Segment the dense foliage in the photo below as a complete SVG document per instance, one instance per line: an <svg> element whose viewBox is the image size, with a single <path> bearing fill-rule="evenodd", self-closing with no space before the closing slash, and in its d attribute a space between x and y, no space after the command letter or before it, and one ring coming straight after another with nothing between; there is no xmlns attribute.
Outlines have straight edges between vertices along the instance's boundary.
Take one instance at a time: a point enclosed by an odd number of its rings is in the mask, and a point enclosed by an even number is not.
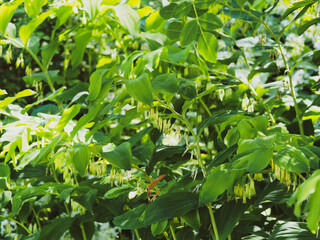
<svg viewBox="0 0 320 240"><path fill-rule="evenodd" d="M317 239L320 211L319 128L320 28L319 1L257 0L190 0L186 1L112 0L72 0L68 1L36 0L14 0L0 4L0 239L7 239L145 239Z"/></svg>

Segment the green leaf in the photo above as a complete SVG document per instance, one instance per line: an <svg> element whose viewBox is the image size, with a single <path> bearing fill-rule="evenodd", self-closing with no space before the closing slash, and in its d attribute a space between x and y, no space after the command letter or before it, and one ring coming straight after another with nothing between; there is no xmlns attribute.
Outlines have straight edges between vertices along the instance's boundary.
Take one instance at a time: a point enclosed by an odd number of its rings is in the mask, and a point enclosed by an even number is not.
<svg viewBox="0 0 320 240"><path fill-rule="evenodd" d="M183 221L185 221L187 225L191 226L195 231L199 232L200 226L201 225L199 211L198 209L194 209L196 210L192 210L188 213L182 217Z"/></svg>
<svg viewBox="0 0 320 240"><path fill-rule="evenodd" d="M6 164L1 162L0 165L0 177L10 177L10 167Z"/></svg>
<svg viewBox="0 0 320 240"><path fill-rule="evenodd" d="M196 86L194 82L191 80L181 80L181 83L179 87L179 94L184 98L188 100L192 100L192 99L196 98L197 94L196 90Z"/></svg>
<svg viewBox="0 0 320 240"><path fill-rule="evenodd" d="M277 164L280 168L284 169L289 172L302 173L309 172L310 168L309 160L306 157L303 152L295 147L291 146L283 146L281 150L274 156L274 163Z"/></svg>
<svg viewBox="0 0 320 240"><path fill-rule="evenodd" d="M248 1L246 0L236 0L236 1L240 8L243 8L244 4Z"/></svg>
<svg viewBox="0 0 320 240"><path fill-rule="evenodd" d="M101 153L102 157L108 161L109 163L115 167L120 168L125 170L129 170L131 169L132 155L131 149L131 145L129 142L125 142L120 145L114 150L109 152L103 152Z"/></svg>
<svg viewBox="0 0 320 240"><path fill-rule="evenodd" d="M87 186L81 186L76 190L78 196L74 197L74 200L80 204L84 207L92 214L93 214L93 206L95 202L98 191L97 189L93 189Z"/></svg>
<svg viewBox="0 0 320 240"><path fill-rule="evenodd" d="M43 0L25 0L24 7L25 5L25 10L29 17L35 18L40 12L42 7L45 3L47 1Z"/></svg>
<svg viewBox="0 0 320 240"><path fill-rule="evenodd" d="M197 47L199 52L204 58L206 60L212 63L215 63L217 59L217 54L219 46L216 38L212 33L206 32L202 32L204 33L199 36Z"/></svg>
<svg viewBox="0 0 320 240"><path fill-rule="evenodd" d="M172 12L172 17L177 18L182 18L186 16L190 11L192 7L192 6L191 2L185 1L184 1L178 5L175 6Z"/></svg>
<svg viewBox="0 0 320 240"><path fill-rule="evenodd" d="M197 34L198 30L198 25L196 20L192 20L185 24L181 32L180 37L180 42L181 46L185 46L189 44L196 39Z"/></svg>
<svg viewBox="0 0 320 240"><path fill-rule="evenodd" d="M268 166L273 155L273 145L276 139L275 135L264 137L260 137L253 139L242 139L239 141L238 154L234 159L232 163L233 168L238 169L246 169L250 173L254 173L259 172Z"/></svg>
<svg viewBox="0 0 320 240"><path fill-rule="evenodd" d="M179 82L177 79L175 74L169 73L167 74L162 74L153 79L151 83L153 90L157 91L165 95L172 95L177 93L179 88Z"/></svg>
<svg viewBox="0 0 320 240"><path fill-rule="evenodd" d="M0 6L0 31L4 36L8 25L12 18L16 9L24 0L17 0L19 1L15 1L12 3L5 3Z"/></svg>
<svg viewBox="0 0 320 240"><path fill-rule="evenodd" d="M0 102L0 109L5 109L6 107L17 99L25 97L31 96L35 94L36 94L36 92L29 89L26 89L18 93L13 97L8 97L1 101Z"/></svg>
<svg viewBox="0 0 320 240"><path fill-rule="evenodd" d="M166 228L167 224L168 224L168 220L163 220L165 221L158 222L151 225L151 232L153 236L156 236L162 234Z"/></svg>
<svg viewBox="0 0 320 240"><path fill-rule="evenodd" d="M43 13L38 17L32 20L26 25L21 26L19 30L19 35L24 45L27 45L27 43L33 33L38 26L48 17L55 12L51 11L53 10L49 10L48 12Z"/></svg>
<svg viewBox="0 0 320 240"><path fill-rule="evenodd" d="M228 237L239 222L240 219L243 215L246 210L249 206L250 205L237 202L233 201L229 201L225 203L215 212L215 220L217 224L219 235L221 239L227 239Z"/></svg>
<svg viewBox="0 0 320 240"><path fill-rule="evenodd" d="M142 204L137 207L121 215L114 218L113 222L114 224L122 229L138 229L143 227L144 226L143 221L141 216L145 210L146 208L145 204Z"/></svg>
<svg viewBox="0 0 320 240"><path fill-rule="evenodd" d="M100 1L101 0L82 0L82 2L84 6L84 10L88 13L90 20L94 20L99 13Z"/></svg>
<svg viewBox="0 0 320 240"><path fill-rule="evenodd" d="M277 224L271 234L268 240L287 240L298 239L309 240L313 240L320 239L310 232L311 231L307 228L307 224L303 222L284 222L286 223Z"/></svg>
<svg viewBox="0 0 320 240"><path fill-rule="evenodd" d="M162 18L167 20L171 18L172 16L173 9L178 5L174 3L170 3L170 4L160 9L159 14L160 12L160 15Z"/></svg>
<svg viewBox="0 0 320 240"><path fill-rule="evenodd" d="M46 225L42 227L40 235L39 240L58 239L60 239L65 232L70 228L74 220L74 218L70 217L66 217L62 218L55 218L51 223Z"/></svg>
<svg viewBox="0 0 320 240"><path fill-rule="evenodd" d="M29 187L27 188L16 192L12 199L12 213L13 215L17 215L20 209L25 202L25 201L29 200L33 200L36 198L34 197L45 195L45 190L39 187Z"/></svg>
<svg viewBox="0 0 320 240"><path fill-rule="evenodd" d="M92 34L92 31L88 29L79 29L74 37L75 41L75 45L76 45L71 55L71 62L72 68L76 68L81 62L82 61L85 49L88 43L90 42Z"/></svg>
<svg viewBox="0 0 320 240"><path fill-rule="evenodd" d="M223 26L223 24L219 16L213 13L205 13L205 14L199 17L199 22L202 28L207 31L211 31L222 28Z"/></svg>
<svg viewBox="0 0 320 240"><path fill-rule="evenodd" d="M95 105L91 107L90 106L88 113L82 116L77 123L70 134L71 139L72 138L76 135L78 131L88 123L94 119L100 111L100 107Z"/></svg>
<svg viewBox="0 0 320 240"><path fill-rule="evenodd" d="M122 185L124 186L114 187L106 192L104 195L104 198L107 199L117 198L119 196L126 193L127 195L131 189L132 191L132 187L131 187L128 185Z"/></svg>
<svg viewBox="0 0 320 240"><path fill-rule="evenodd" d="M311 0L303 0L305 1L301 1L293 2L281 17L281 19L285 19L288 15L297 9L300 8L307 6L307 5L315 3L317 1Z"/></svg>
<svg viewBox="0 0 320 240"><path fill-rule="evenodd" d="M314 64L319 65L320 65L320 50L317 50L313 52L313 55L312 60Z"/></svg>
<svg viewBox="0 0 320 240"><path fill-rule="evenodd" d="M66 22L73 12L73 6L70 4L64 4L59 7L59 8L56 12L56 18L57 18L54 30L56 30Z"/></svg>
<svg viewBox="0 0 320 240"><path fill-rule="evenodd" d="M229 165L224 164L220 165L213 170L208 176L200 191L200 196L199 201L201 205L205 205L212 202L216 201L216 200L220 195L226 191L228 192L232 192L235 182L242 177L246 170L242 169L231 169L227 167Z"/></svg>
<svg viewBox="0 0 320 240"><path fill-rule="evenodd" d="M179 39L179 37L181 33L183 26L184 25L180 22L174 22L176 21L172 22L168 25L167 31L167 35L171 40L175 40Z"/></svg>
<svg viewBox="0 0 320 240"><path fill-rule="evenodd" d="M172 218L176 217L183 216L192 210L198 208L198 195L194 193L186 192L177 192L175 193L169 193L162 195L152 202L146 210L144 220L144 226L146 227L154 223Z"/></svg>
<svg viewBox="0 0 320 240"><path fill-rule="evenodd" d="M147 73L143 73L143 74L136 78L137 79L133 79L125 80L125 82L126 88L131 97L132 97L136 100L151 106L153 101L152 89L148 74Z"/></svg>
<svg viewBox="0 0 320 240"><path fill-rule="evenodd" d="M137 38L139 34L139 30L140 18L136 11L131 8L130 5L120 5L113 7L116 14L123 28L128 31L128 32L133 38Z"/></svg>
<svg viewBox="0 0 320 240"><path fill-rule="evenodd" d="M252 15L247 14L247 13L237 9L233 10L227 9L223 9L223 13L232 17L232 18L236 18L245 20L250 21L259 21L260 17L262 14L261 12L250 10L250 11ZM254 16L256 17L253 17Z"/></svg>
<svg viewBox="0 0 320 240"><path fill-rule="evenodd" d="M216 1L214 0L194 0L194 5L195 3L196 8L201 9L205 9L210 8L208 7Z"/></svg>
<svg viewBox="0 0 320 240"><path fill-rule="evenodd" d="M5 208L7 204L11 201L12 197L12 192L10 191L2 191L4 192L0 193L0 206L1 208Z"/></svg>
<svg viewBox="0 0 320 240"><path fill-rule="evenodd" d="M56 52L57 49L59 44L57 42L53 41L48 46L47 45L45 49L41 51L42 63L43 66L45 70L48 70L49 65L51 61L51 60Z"/></svg>
<svg viewBox="0 0 320 240"><path fill-rule="evenodd" d="M320 23L320 16L319 18L315 18L311 20L306 21L305 23L298 28L298 34L299 36L303 34L310 26L315 24Z"/></svg>
<svg viewBox="0 0 320 240"><path fill-rule="evenodd" d="M76 104L67 109L65 109L61 117L61 118L58 123L55 127L55 128L57 132L61 132L64 127L78 114L81 108L81 105L77 104Z"/></svg>
<svg viewBox="0 0 320 240"><path fill-rule="evenodd" d="M28 111L34 106L38 105L46 101L53 99L61 93L66 87L62 87L60 88L53 93L50 94L46 97L42 99L31 104L26 105L23 111L22 112L24 113Z"/></svg>
<svg viewBox="0 0 320 240"><path fill-rule="evenodd" d="M89 94L88 98L90 101L94 101L98 96L100 92L102 84L102 80L104 76L107 72L109 70L103 69L102 70L98 70L92 73L90 77Z"/></svg>
<svg viewBox="0 0 320 240"><path fill-rule="evenodd" d="M78 172L79 172L80 176L84 176L90 157L90 152L88 146L80 143L79 144L75 144L72 150L73 154L73 156L71 160L73 165Z"/></svg>

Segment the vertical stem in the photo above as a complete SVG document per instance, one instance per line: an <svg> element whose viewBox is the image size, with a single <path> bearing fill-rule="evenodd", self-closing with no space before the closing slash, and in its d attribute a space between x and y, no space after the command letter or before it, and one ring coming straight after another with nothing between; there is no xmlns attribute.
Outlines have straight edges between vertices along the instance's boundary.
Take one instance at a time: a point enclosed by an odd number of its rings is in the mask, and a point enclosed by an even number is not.
<svg viewBox="0 0 320 240"><path fill-rule="evenodd" d="M87 240L87 239L86 235L85 230L82 222L80 225L80 226L83 238L83 240Z"/></svg>
<svg viewBox="0 0 320 240"><path fill-rule="evenodd" d="M215 220L214 215L212 210L212 206L210 202L207 206L207 207L209 211L211 221L212 225L216 240L220 240L218 231Z"/></svg>
<svg viewBox="0 0 320 240"><path fill-rule="evenodd" d="M170 223L170 228L173 240L177 240L174 230L171 224Z"/></svg>
<svg viewBox="0 0 320 240"><path fill-rule="evenodd" d="M137 238L137 240L140 240L141 238L139 234L138 229L136 229L134 230Z"/></svg>

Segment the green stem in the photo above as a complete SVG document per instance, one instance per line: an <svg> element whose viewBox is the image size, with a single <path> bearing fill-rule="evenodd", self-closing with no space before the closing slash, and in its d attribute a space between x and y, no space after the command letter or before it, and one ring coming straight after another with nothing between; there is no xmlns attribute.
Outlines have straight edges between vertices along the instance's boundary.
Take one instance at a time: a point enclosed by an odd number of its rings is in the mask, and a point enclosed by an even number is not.
<svg viewBox="0 0 320 240"><path fill-rule="evenodd" d="M137 238L137 240L140 240L141 238L137 229L134 230Z"/></svg>
<svg viewBox="0 0 320 240"><path fill-rule="evenodd" d="M83 240L87 240L86 234L83 224L84 223L80 223L81 233L82 231Z"/></svg>
<svg viewBox="0 0 320 240"><path fill-rule="evenodd" d="M54 92L55 92L55 90L51 79L48 73L48 72L43 66L37 56L26 46L25 46L19 42L12 38L8 36L4 36L4 37L12 42L13 42L17 45L23 49L25 49L32 57L36 63L37 63L41 70L44 74L46 78L49 85L51 91Z"/></svg>
<svg viewBox="0 0 320 240"><path fill-rule="evenodd" d="M32 210L34 214L36 220L39 230L41 230L41 226L38 215L35 211L34 208Z"/></svg>
<svg viewBox="0 0 320 240"><path fill-rule="evenodd" d="M174 230L171 224L170 223L170 228L173 240L177 240Z"/></svg>
<svg viewBox="0 0 320 240"><path fill-rule="evenodd" d="M164 237L165 235L166 240L170 240L167 232L165 230L163 233Z"/></svg>
<svg viewBox="0 0 320 240"><path fill-rule="evenodd" d="M276 42L279 48L279 50L285 66L286 72L289 78L289 82L290 92L293 99L295 111L296 113L296 117L298 121L300 133L302 135L304 135L303 122L303 121L300 115L300 111L297 103L295 90L294 87L293 83L292 74L288 64L284 55L281 43L279 37L277 37L267 24L260 18L255 16L251 12L244 9L239 10L241 9L234 8L231 6L225 3L220 1L220 4L226 6L231 9L236 11L240 11L244 12L252 17L262 24L268 32L269 32Z"/></svg>
<svg viewBox="0 0 320 240"><path fill-rule="evenodd" d="M8 217L7 219L16 223L20 226L30 235L33 233L28 229L21 223L14 219L10 217ZM7 217L2 216L1 217L5 218Z"/></svg>
<svg viewBox="0 0 320 240"><path fill-rule="evenodd" d="M215 220L213 212L211 203L210 202L207 206L207 207L209 211L211 221L216 240L220 240L218 231Z"/></svg>

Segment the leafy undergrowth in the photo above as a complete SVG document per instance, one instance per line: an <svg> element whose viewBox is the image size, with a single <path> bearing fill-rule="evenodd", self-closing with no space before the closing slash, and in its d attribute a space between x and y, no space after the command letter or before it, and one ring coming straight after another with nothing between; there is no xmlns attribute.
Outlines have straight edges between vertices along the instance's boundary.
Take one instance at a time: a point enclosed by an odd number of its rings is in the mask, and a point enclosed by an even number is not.
<svg viewBox="0 0 320 240"><path fill-rule="evenodd" d="M236 239L318 239L320 209L319 130L319 96L320 32L319 1L240 0L232 1L192 0L188 1L110 0L55 1L51 0L14 0L0 4L0 239L44 239Z"/></svg>

